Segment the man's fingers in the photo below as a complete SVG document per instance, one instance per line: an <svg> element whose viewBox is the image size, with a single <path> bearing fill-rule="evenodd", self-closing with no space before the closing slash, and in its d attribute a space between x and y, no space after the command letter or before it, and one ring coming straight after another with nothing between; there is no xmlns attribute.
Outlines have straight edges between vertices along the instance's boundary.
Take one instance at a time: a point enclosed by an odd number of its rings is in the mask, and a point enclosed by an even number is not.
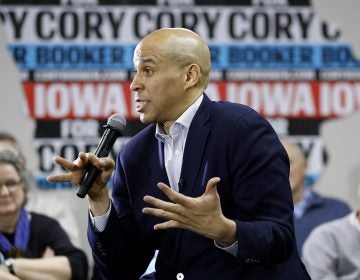
<svg viewBox="0 0 360 280"><path fill-rule="evenodd" d="M65 174L50 175L46 178L50 182L69 182L77 186L81 183L82 174L85 170L86 166L90 163L100 170L103 171L102 176L102 181L107 182L111 176L115 165L115 163L112 159L107 157L99 158L93 153L88 153L80 152L77 158L72 162L62 157L58 156L54 157L54 162L66 169L69 172Z"/></svg>
<svg viewBox="0 0 360 280"><path fill-rule="evenodd" d="M210 179L209 180L207 184L206 189L204 193L205 194L209 194L215 192L217 192L217 188L216 188L218 183L219 183L221 179L218 177L214 177Z"/></svg>
<svg viewBox="0 0 360 280"><path fill-rule="evenodd" d="M162 218L169 221L170 220L180 221L181 223L182 219L181 216L176 213L166 211L162 209L152 208L148 207L144 207L142 211L143 213L161 218Z"/></svg>
<svg viewBox="0 0 360 280"><path fill-rule="evenodd" d="M46 179L50 182L71 182L72 177L70 173L68 173L66 174L50 175Z"/></svg>
<svg viewBox="0 0 360 280"><path fill-rule="evenodd" d="M171 202L167 202L153 197L151 196L145 196L144 199L144 201L148 203L157 208L167 211L180 214L181 212L181 207L179 204L175 204Z"/></svg>
<svg viewBox="0 0 360 280"><path fill-rule="evenodd" d="M186 207L190 207L191 205L191 199L188 197L180 193L175 191L165 184L160 182L157 186L170 200L178 204L182 205Z"/></svg>
<svg viewBox="0 0 360 280"><path fill-rule="evenodd" d="M72 162L62 157L58 156L57 155L54 159L54 162L59 165L60 165L66 169L70 171L72 171L78 167Z"/></svg>
<svg viewBox="0 0 360 280"><path fill-rule="evenodd" d="M177 221L169 220L171 221L162 222L164 223L157 224L154 226L154 230L163 230L173 228L181 228L181 227L180 223L176 222Z"/></svg>
<svg viewBox="0 0 360 280"><path fill-rule="evenodd" d="M189 225L185 223L180 222L172 220L170 220L168 221L154 225L154 230L164 230L174 228L180 228L184 229L193 230L193 228Z"/></svg>
<svg viewBox="0 0 360 280"><path fill-rule="evenodd" d="M88 153L87 156L87 161L100 170L104 171L106 170L113 169L115 165L115 162L111 159L108 157L102 157L100 158L96 156L96 155L92 153Z"/></svg>

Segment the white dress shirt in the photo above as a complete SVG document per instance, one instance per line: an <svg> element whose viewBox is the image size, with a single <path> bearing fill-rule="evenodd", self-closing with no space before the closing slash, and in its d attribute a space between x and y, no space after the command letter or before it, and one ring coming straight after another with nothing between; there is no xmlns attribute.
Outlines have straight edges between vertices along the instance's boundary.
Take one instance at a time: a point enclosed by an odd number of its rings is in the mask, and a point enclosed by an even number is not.
<svg viewBox="0 0 360 280"><path fill-rule="evenodd" d="M187 136L191 122L195 115L203 99L203 95L201 95L172 125L169 130L169 135L165 134L161 126L157 124L156 130L155 137L160 141L164 143L164 155L165 165L170 185L175 191L179 191L179 183L184 151Z"/></svg>

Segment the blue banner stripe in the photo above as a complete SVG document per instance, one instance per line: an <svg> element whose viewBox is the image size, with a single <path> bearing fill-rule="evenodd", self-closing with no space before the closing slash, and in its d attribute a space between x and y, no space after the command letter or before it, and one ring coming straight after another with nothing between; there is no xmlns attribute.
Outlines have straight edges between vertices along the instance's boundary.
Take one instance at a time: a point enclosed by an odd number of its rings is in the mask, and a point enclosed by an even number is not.
<svg viewBox="0 0 360 280"><path fill-rule="evenodd" d="M9 50L20 69L25 70L60 69L80 69L84 70L119 69L132 69L133 67L132 59L134 47L133 45L19 45L11 44L9 46Z"/></svg>
<svg viewBox="0 0 360 280"><path fill-rule="evenodd" d="M352 53L351 46L347 45L239 45L215 45L210 45L212 60L212 66L213 70L230 69L310 69L333 68L360 68L360 61L355 59ZM118 69L133 70L132 56L135 45L36 45L10 44L9 49L19 68L24 71L49 69L56 70L64 70L68 69L77 70L101 70Z"/></svg>

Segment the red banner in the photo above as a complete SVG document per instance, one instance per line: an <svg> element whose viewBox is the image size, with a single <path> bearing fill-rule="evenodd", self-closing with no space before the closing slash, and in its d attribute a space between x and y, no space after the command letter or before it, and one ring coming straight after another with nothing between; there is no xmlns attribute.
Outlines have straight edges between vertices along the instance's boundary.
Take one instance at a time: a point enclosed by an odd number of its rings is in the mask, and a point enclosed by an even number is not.
<svg viewBox="0 0 360 280"><path fill-rule="evenodd" d="M360 108L360 82L321 82L317 81L309 82L229 82L222 81L210 83L206 93L214 100L230 101L248 105L264 116L270 118L278 117L295 118L318 118L339 117L349 115ZM81 119L91 118L98 119L105 119L110 115L116 113L124 115L128 119L138 119L135 109L135 105L130 88L130 82L125 82L78 82L74 83L66 82L52 83L24 82L24 88L30 117L40 120Z"/></svg>

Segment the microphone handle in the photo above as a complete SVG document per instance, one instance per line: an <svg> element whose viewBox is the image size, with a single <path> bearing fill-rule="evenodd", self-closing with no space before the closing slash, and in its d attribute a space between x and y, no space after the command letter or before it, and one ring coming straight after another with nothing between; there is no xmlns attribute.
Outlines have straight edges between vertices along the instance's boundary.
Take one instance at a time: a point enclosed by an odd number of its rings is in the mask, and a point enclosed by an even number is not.
<svg viewBox="0 0 360 280"><path fill-rule="evenodd" d="M77 196L81 198L84 198L92 185L95 181L100 172L100 170L95 167L91 164L89 164L86 169L86 172L83 180L82 183L77 192Z"/></svg>
<svg viewBox="0 0 360 280"><path fill-rule="evenodd" d="M110 151L119 135L119 132L113 129L107 128L105 131L95 152L95 155L99 157L105 157L109 155ZM101 171L90 163L88 163L83 177L82 182L77 192L77 197L84 198L89 190L91 188L100 172Z"/></svg>

